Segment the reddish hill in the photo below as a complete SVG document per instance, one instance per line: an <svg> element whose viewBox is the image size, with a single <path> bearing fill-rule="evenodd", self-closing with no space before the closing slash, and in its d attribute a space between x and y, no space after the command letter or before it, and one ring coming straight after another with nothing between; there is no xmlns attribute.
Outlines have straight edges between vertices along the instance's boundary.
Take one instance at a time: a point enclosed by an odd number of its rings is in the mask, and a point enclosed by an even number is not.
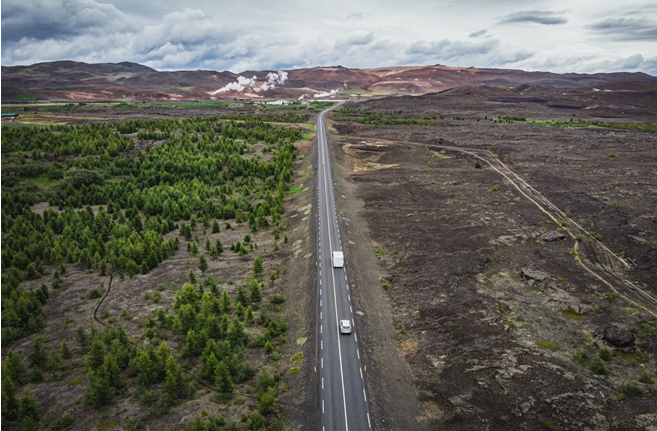
<svg viewBox="0 0 657 431"><path fill-rule="evenodd" d="M338 66L288 70L286 82L272 90L254 91L250 88L213 94L216 90L236 81L239 76L256 79L261 83L265 82L270 71L246 71L240 74L207 70L185 71L158 71L149 67L129 62L92 64L69 61L59 61L28 66L2 67L2 82L3 102L34 100L166 100L174 99L207 100L213 97L231 99L240 96L276 98L276 97L297 98L302 95L310 95L332 90L362 90L395 94L419 95L464 86L498 86L512 88L525 84L535 87L556 88L570 88L593 87L602 89L643 91L657 84L657 78L643 73L576 74L559 74L548 72L529 72L518 70L451 67L441 65L392 67L369 69L352 69Z"/></svg>

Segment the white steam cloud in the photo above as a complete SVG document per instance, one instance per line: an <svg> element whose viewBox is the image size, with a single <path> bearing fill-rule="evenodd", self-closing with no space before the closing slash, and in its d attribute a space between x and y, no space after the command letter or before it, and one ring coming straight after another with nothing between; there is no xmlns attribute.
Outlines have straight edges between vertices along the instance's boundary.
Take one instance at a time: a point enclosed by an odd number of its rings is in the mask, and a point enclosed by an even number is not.
<svg viewBox="0 0 657 431"><path fill-rule="evenodd" d="M312 96L316 98L327 97L336 94L341 90L339 89L335 89L328 92L324 92L317 94L316 94Z"/></svg>
<svg viewBox="0 0 657 431"><path fill-rule="evenodd" d="M288 77L288 73L285 71L280 71L276 72L272 72L268 73L265 82L259 82L256 76L250 78L239 76L235 82L230 83L223 87L211 93L213 95L230 91L234 91L241 92L247 89L251 91L257 92L270 90L276 88L276 86L284 84Z"/></svg>

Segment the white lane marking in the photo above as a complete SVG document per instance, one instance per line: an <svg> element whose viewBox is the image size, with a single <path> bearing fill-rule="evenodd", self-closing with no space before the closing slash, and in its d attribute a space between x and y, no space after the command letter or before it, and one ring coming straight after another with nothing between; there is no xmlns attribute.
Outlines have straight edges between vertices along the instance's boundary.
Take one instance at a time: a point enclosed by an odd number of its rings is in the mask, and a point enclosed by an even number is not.
<svg viewBox="0 0 657 431"><path fill-rule="evenodd" d="M369 428L371 429L371 425L369 411L367 414Z"/></svg>
<svg viewBox="0 0 657 431"><path fill-rule="evenodd" d="M360 349L357 349L357 353L358 359L360 359L359 350Z"/></svg>
<svg viewBox="0 0 657 431"><path fill-rule="evenodd" d="M325 411L324 400L325 399L322 399L322 411L323 415Z"/></svg>
<svg viewBox="0 0 657 431"><path fill-rule="evenodd" d="M351 301L351 298L349 293L348 296L349 301Z"/></svg>
<svg viewBox="0 0 657 431"><path fill-rule="evenodd" d="M357 335L358 334L354 333L354 337L356 344L357 342Z"/></svg>
<svg viewBox="0 0 657 431"><path fill-rule="evenodd" d="M322 376L322 389L324 389L324 379ZM362 372L361 374L361 379L362 377Z"/></svg>
<svg viewBox="0 0 657 431"><path fill-rule="evenodd" d="M363 393L365 402L367 402L367 399L365 390L363 387Z"/></svg>
<svg viewBox="0 0 657 431"><path fill-rule="evenodd" d="M324 368L323 363L323 356L321 359L321 368Z"/></svg>
<svg viewBox="0 0 657 431"><path fill-rule="evenodd" d="M320 298L320 308L322 305L322 301Z"/></svg>
<svg viewBox="0 0 657 431"><path fill-rule="evenodd" d="M362 368L359 368L360 374L361 379L363 379L363 377Z"/></svg>
<svg viewBox="0 0 657 431"><path fill-rule="evenodd" d="M320 326L320 333L324 334L323 333L323 326Z"/></svg>
<svg viewBox="0 0 657 431"><path fill-rule="evenodd" d="M350 304L350 312L353 313L352 307Z"/></svg>
<svg viewBox="0 0 657 431"><path fill-rule="evenodd" d="M348 283L346 287L347 289L349 292L349 287Z"/></svg>
<svg viewBox="0 0 657 431"><path fill-rule="evenodd" d="M322 312L320 312L320 320L322 320L323 316L322 317Z"/></svg>
<svg viewBox="0 0 657 431"><path fill-rule="evenodd" d="M321 340L321 350L323 350L323 340Z"/></svg>
<svg viewBox="0 0 657 431"><path fill-rule="evenodd" d="M340 370L344 412L345 416L345 431L348 431L348 424L344 378L341 350L341 343L338 341L338 347ZM325 196L327 216L330 218L329 207L329 196L332 192L327 188L325 187ZM318 119L318 134L321 130L322 134L317 136L325 136L323 130L323 119L324 111L320 115ZM331 277L333 285L334 303L337 304L337 297L336 293L334 272L331 270ZM326 143L325 144L319 154L323 155L323 166L325 158L328 154L328 147ZM334 307L336 320L339 320L337 306ZM331 238L329 233L329 250L332 250ZM338 333L338 339L340 336L339 329L335 328ZM324 169L324 175L328 175L326 169ZM330 166L328 174L330 177Z"/></svg>

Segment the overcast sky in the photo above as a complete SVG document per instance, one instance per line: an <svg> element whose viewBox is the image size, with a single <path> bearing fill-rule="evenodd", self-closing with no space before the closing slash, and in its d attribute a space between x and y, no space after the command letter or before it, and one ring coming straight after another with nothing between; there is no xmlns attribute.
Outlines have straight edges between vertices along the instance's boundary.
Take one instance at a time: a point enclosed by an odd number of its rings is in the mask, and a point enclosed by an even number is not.
<svg viewBox="0 0 657 431"><path fill-rule="evenodd" d="M462 0L440 1L418 0L339 0L323 1L280 0L276 1L254 0L231 2L215 0L3 0L2 5L2 66L58 60L75 60L89 62L138 62L161 70L203 69L240 71L258 69L278 69L332 65L363 68L398 65L427 65L434 64L575 72L641 71L657 76L657 0L602 1L598 0Z"/></svg>

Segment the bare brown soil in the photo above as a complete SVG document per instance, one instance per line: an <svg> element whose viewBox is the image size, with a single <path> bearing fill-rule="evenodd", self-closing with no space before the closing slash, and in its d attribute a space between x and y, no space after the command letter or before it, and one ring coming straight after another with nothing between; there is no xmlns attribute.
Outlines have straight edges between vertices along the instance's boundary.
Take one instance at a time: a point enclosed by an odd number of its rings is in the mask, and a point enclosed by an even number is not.
<svg viewBox="0 0 657 431"><path fill-rule="evenodd" d="M656 426L657 386L639 381L644 369L654 378L657 373L657 308L650 298L624 288L621 280L626 279L655 299L657 293L657 136L653 133L607 129L568 129L517 123L498 124L489 120L494 116L517 115L534 120L615 118L618 122L651 121L657 118L651 102L638 97L576 92L528 94L546 101L490 100L495 94L464 88L437 95L383 99L346 107L401 113L406 118L444 115L445 119L436 127L363 125L347 122L333 122L339 134L333 137L338 202L345 235L351 277L357 277L353 294L362 311L358 324L365 327L363 363L378 374L367 379L376 429L427 429L653 430ZM502 162L541 194L525 194L483 160L446 147L474 149L478 155L491 150L490 163ZM629 262L630 270L600 252L592 236L574 240L574 223L583 226L607 248ZM570 220L561 226L536 204L539 195L550 200ZM592 364L608 348L607 375L593 373ZM611 334L614 326L631 341L623 347ZM630 396L628 382L640 389Z"/></svg>

